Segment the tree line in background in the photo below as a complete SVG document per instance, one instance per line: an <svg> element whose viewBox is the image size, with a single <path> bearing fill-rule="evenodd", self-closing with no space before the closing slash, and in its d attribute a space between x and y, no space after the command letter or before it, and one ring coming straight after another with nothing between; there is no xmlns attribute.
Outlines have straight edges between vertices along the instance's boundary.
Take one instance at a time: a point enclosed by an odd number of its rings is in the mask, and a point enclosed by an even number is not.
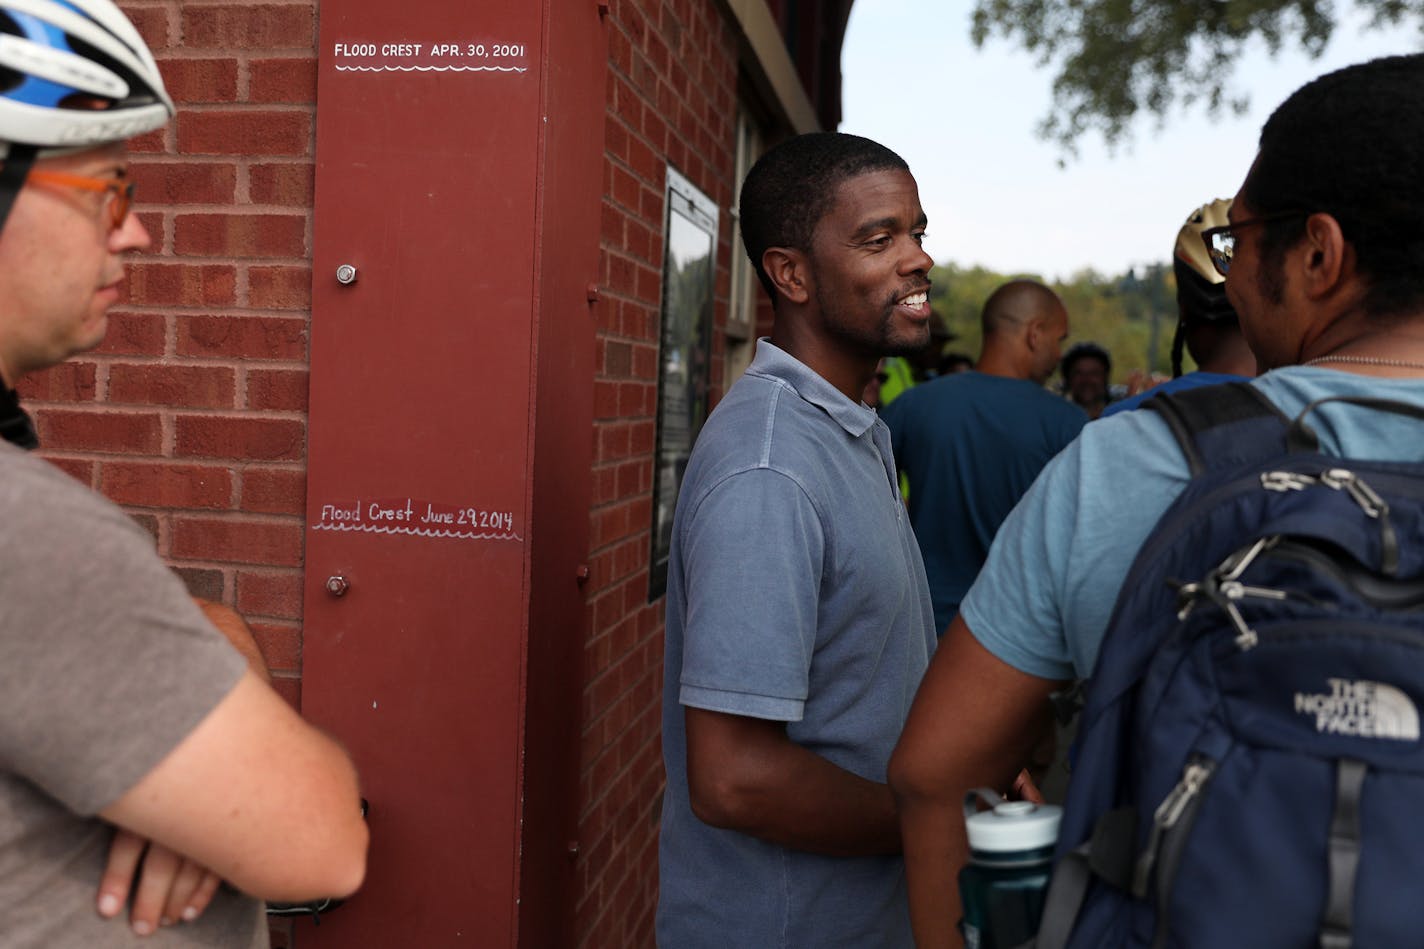
<svg viewBox="0 0 1424 949"><path fill-rule="evenodd" d="M1069 314L1070 332L1068 344L1090 340L1106 348L1113 358L1112 382L1123 383L1132 370L1146 370L1171 375L1171 345L1177 321L1175 276L1169 263L1155 263L1115 276L1105 276L1090 269L1081 271L1065 281L1048 281L1037 275L1021 273L1006 274L980 267L963 267L950 263L936 265L932 270L931 302L956 338L945 349L964 353L977 360L982 340L980 317L984 302L995 289L1011 279L1024 278L1042 281L1060 296ZM1184 370L1192 369L1189 359Z"/></svg>

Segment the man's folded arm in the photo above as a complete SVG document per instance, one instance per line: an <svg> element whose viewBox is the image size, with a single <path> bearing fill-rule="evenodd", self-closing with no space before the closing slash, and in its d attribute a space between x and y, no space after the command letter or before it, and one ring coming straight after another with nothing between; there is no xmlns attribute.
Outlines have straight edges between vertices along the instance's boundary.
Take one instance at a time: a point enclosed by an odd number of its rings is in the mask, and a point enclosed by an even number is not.
<svg viewBox="0 0 1424 949"><path fill-rule="evenodd" d="M361 811L356 772L341 745L304 720L250 669L209 714L167 756L125 794L99 812L103 818L199 862L248 895L270 900L297 901L350 895L363 881L368 833Z"/></svg>

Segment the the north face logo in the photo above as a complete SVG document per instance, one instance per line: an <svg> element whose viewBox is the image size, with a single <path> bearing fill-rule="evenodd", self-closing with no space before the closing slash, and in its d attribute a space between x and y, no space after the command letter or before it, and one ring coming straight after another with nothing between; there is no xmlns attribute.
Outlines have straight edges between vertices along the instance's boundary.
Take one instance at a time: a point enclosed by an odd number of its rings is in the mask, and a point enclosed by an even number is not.
<svg viewBox="0 0 1424 949"><path fill-rule="evenodd" d="M1413 741L1420 737L1418 709L1407 695L1395 687L1377 682L1328 679L1329 693L1295 693L1295 711L1300 715L1314 716L1317 732L1361 737Z"/></svg>

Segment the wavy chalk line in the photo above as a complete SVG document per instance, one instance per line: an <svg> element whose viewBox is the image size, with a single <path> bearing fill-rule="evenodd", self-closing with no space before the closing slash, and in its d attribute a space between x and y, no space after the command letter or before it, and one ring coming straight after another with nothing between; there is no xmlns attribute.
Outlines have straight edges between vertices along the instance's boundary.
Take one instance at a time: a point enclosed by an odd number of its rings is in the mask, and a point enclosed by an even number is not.
<svg viewBox="0 0 1424 949"><path fill-rule="evenodd" d="M469 539L490 539L523 541L521 536L511 533L475 533L452 531L440 529L435 530L427 529L381 527L366 525L358 525L319 523L310 526L314 530L342 531L346 532L355 531L388 534L398 534L436 538Z"/></svg>
<svg viewBox="0 0 1424 949"><path fill-rule="evenodd" d="M386 72L394 71L407 72L417 71L426 72L432 71L441 72L451 71L458 72L479 72L486 71L527 73L527 67L478 66L449 65L445 66L346 66L338 64L335 67L337 71Z"/></svg>

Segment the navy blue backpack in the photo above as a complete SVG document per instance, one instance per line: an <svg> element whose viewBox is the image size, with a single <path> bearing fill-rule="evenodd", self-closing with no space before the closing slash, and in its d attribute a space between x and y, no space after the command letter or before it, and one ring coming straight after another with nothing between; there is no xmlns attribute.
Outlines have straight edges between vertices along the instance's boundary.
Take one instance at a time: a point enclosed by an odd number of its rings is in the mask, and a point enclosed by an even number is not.
<svg viewBox="0 0 1424 949"><path fill-rule="evenodd" d="M1229 384L1150 399L1176 435L1195 476L1145 541L1122 587L1086 693L1054 873L1038 938L1038 949L1129 947L1387 949L1424 944L1424 757L1418 709L1424 705L1424 465L1335 458L1320 454L1308 420L1319 401L1290 421L1249 384ZM1418 406L1344 396L1334 400L1424 419Z"/></svg>

